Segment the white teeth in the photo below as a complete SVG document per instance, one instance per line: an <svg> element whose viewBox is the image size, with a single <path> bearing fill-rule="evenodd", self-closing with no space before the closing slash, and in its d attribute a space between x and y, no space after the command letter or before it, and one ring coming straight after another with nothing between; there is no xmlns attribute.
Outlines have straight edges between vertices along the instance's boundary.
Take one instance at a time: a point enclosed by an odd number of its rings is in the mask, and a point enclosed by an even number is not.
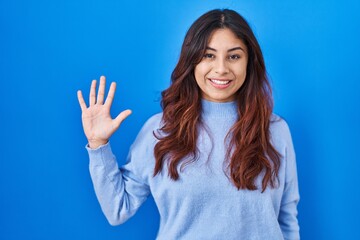
<svg viewBox="0 0 360 240"><path fill-rule="evenodd" d="M229 83L231 81L226 81L213 79L209 79L214 83L220 85L225 85Z"/></svg>

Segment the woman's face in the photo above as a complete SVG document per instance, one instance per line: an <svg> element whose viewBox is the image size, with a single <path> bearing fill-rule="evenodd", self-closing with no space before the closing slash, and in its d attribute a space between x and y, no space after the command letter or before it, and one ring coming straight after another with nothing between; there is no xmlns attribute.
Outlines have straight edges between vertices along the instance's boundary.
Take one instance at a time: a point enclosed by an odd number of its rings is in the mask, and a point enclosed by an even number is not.
<svg viewBox="0 0 360 240"><path fill-rule="evenodd" d="M223 102L234 101L236 93L244 83L246 76L246 72L248 59L248 55L246 46L230 29L224 28L226 29L219 29L214 31L210 37L206 50L202 60L195 68L194 72L196 81L201 90L203 99L215 102Z"/></svg>

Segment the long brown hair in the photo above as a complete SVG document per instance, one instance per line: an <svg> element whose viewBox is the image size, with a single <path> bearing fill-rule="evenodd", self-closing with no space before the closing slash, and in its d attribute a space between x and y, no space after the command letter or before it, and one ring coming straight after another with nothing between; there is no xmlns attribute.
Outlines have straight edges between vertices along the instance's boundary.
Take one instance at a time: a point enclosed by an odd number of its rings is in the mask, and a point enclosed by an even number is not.
<svg viewBox="0 0 360 240"><path fill-rule="evenodd" d="M161 105L163 109L162 126L155 135L159 140L155 146L154 153L156 161L154 171L154 176L161 172L163 165L167 164L169 176L174 180L179 179L178 164L182 167L196 160L198 153L196 143L198 135L198 128L202 125L201 114L201 92L196 82L194 75L195 66L201 61L210 37L214 30L228 28L247 45L248 53L248 61L246 78L244 83L237 93L236 99L238 108L238 119L229 132L230 145L227 153L229 176L234 185L239 189L246 189L253 190L258 189L254 181L263 171L262 188L264 192L269 183L274 188L280 165L280 155L270 142L270 135L269 128L273 105L271 89L266 73L264 59L259 45L250 27L244 18L231 9L220 10L216 9L206 13L196 20L187 32L183 43L179 60L171 76L171 84L169 88L162 92L162 98Z"/></svg>

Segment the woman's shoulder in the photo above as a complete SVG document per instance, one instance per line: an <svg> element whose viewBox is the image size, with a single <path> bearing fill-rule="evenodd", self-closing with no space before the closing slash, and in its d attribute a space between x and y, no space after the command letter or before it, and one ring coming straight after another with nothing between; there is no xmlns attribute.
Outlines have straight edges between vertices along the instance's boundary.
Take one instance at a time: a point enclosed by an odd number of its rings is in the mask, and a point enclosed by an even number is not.
<svg viewBox="0 0 360 240"><path fill-rule="evenodd" d="M288 125L285 119L279 115L275 113L272 113L271 117L270 118L270 128L278 128L283 129L287 128L288 130Z"/></svg>
<svg viewBox="0 0 360 240"><path fill-rule="evenodd" d="M149 118L147 120L144 124L142 128L142 130L149 130L154 131L160 128L161 128L162 123L162 119L163 113L161 112L153 115Z"/></svg>
<svg viewBox="0 0 360 240"><path fill-rule="evenodd" d="M139 144L147 143L156 141L156 139L154 135L154 133L158 132L161 127L162 123L162 112L155 114L148 118L143 125L138 134L135 142Z"/></svg>
<svg viewBox="0 0 360 240"><path fill-rule="evenodd" d="M154 159L154 147L159 140L155 137L155 134L161 126L162 113L157 113L148 118L143 125L141 129L138 133L135 139L130 148L127 160L129 164L131 161L131 171L137 176L145 182L147 182L149 177L153 175Z"/></svg>
<svg viewBox="0 0 360 240"><path fill-rule="evenodd" d="M274 113L273 113L270 119L270 132L273 142L277 143L288 144L290 140L291 143L291 135L289 126L286 120L282 117Z"/></svg>

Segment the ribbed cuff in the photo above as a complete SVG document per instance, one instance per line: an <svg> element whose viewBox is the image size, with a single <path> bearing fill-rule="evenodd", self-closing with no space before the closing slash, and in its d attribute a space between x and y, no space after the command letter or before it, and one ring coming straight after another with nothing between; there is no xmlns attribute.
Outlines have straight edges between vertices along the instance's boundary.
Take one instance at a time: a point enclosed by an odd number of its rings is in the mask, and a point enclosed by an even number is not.
<svg viewBox="0 0 360 240"><path fill-rule="evenodd" d="M115 157L113 155L110 143L109 141L108 143L104 144L95 149L90 148L88 144L85 147L88 152L90 161L90 165L104 165L108 164L113 161Z"/></svg>

